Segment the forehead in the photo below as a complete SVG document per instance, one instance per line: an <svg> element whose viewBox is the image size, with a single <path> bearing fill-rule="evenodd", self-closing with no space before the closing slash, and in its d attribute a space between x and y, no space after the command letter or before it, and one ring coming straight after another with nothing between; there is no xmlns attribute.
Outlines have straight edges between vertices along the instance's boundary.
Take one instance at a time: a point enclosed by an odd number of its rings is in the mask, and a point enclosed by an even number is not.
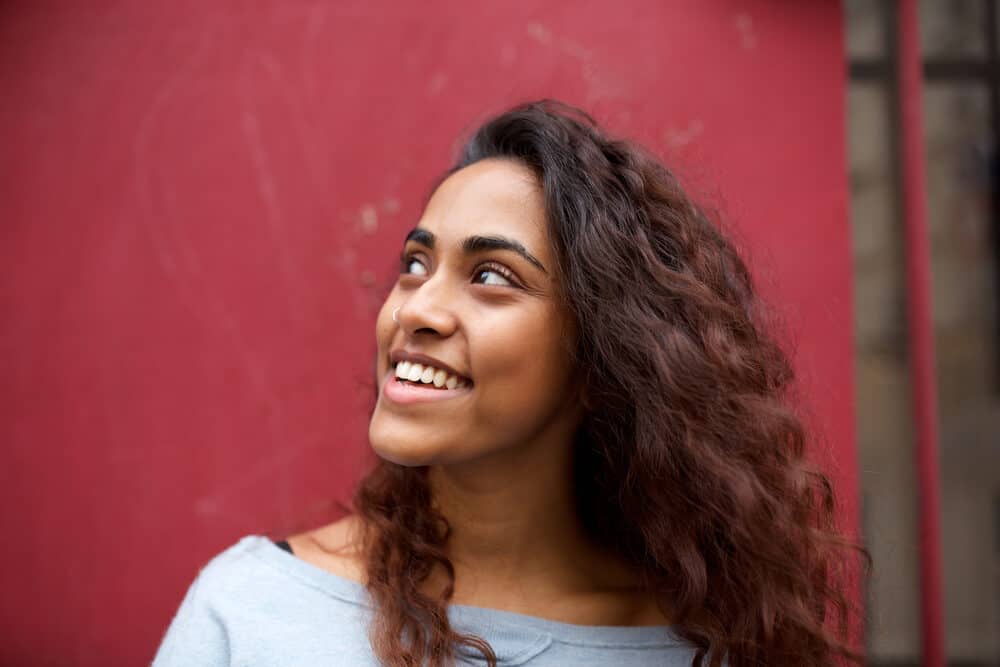
<svg viewBox="0 0 1000 667"><path fill-rule="evenodd" d="M428 203L418 226L434 233L442 245L460 244L465 237L473 235L500 235L518 240L533 254L544 262L549 255L543 195L536 178L529 168L515 161L490 159L475 163L452 174L437 188Z"/></svg>

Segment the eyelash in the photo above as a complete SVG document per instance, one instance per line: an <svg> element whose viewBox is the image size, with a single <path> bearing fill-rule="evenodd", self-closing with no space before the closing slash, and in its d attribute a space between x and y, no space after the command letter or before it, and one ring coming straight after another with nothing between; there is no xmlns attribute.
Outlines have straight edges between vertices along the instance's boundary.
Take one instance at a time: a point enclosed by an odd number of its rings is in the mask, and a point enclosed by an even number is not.
<svg viewBox="0 0 1000 667"><path fill-rule="evenodd" d="M476 276L485 271L491 271L498 274L510 283L512 287L519 287L518 281L513 272L502 265L492 262L484 262L476 267L472 275ZM411 262L416 261L424 262L415 254L411 253L410 254L402 253L400 256L400 273L408 276L407 270Z"/></svg>

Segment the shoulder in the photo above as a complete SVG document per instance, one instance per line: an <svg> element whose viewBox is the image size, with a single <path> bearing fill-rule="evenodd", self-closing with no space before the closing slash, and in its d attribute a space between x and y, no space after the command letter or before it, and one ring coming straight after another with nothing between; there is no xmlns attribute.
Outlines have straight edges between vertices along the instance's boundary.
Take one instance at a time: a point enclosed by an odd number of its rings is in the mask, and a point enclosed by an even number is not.
<svg viewBox="0 0 1000 667"><path fill-rule="evenodd" d="M288 588L288 574L275 565L276 556L284 555L268 538L258 535L248 535L209 560L200 570L190 584L175 618L175 623L196 618L210 619L214 623L224 623L236 610L253 608L268 604L269 600Z"/></svg>
<svg viewBox="0 0 1000 667"><path fill-rule="evenodd" d="M244 590L248 581L261 581L261 574L269 569L266 560L260 557L262 550L273 547L265 536L251 535L243 538L214 557L203 567L192 585L192 592L197 593L200 597L226 590Z"/></svg>
<svg viewBox="0 0 1000 667"><path fill-rule="evenodd" d="M359 516L351 515L337 521L312 530L289 537L288 541L291 546L295 556L316 567L341 577L363 584L366 580L364 560L364 526Z"/></svg>
<svg viewBox="0 0 1000 667"><path fill-rule="evenodd" d="M254 581L255 573L263 563L253 557L254 552L267 539L259 536L247 536L215 557L203 567L190 586L163 639L153 662L154 667L173 667L177 665L223 665L229 663L230 649L227 608L236 600L243 598L238 604L245 604L245 598L254 595L246 583Z"/></svg>
<svg viewBox="0 0 1000 667"><path fill-rule="evenodd" d="M247 536L215 557L204 566L190 587L163 639L153 665L159 667L218 666L236 664L299 664L364 665L373 664L366 634L368 608L364 588L358 584L317 569L310 564L285 552L264 536Z"/></svg>

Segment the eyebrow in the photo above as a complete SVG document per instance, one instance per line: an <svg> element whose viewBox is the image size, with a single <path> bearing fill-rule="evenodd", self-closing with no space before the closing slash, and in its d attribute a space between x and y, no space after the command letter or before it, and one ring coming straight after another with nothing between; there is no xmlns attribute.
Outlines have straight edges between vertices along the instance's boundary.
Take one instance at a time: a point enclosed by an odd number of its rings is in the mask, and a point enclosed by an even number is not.
<svg viewBox="0 0 1000 667"><path fill-rule="evenodd" d="M536 258L518 241L505 237L493 235L489 236L474 235L465 238L462 244L463 252L470 254L486 250L505 250L515 252L543 272L548 273L543 264ZM414 228L407 235L405 241L414 241L423 245L430 249L434 248L436 238L434 234L424 229Z"/></svg>

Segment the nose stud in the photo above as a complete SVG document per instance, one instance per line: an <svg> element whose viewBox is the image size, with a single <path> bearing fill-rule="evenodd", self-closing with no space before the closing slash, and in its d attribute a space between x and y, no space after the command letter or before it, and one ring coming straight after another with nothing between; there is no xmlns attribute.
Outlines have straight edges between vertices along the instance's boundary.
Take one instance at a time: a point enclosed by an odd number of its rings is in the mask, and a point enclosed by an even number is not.
<svg viewBox="0 0 1000 667"><path fill-rule="evenodd" d="M393 310L392 315L392 320L397 323L399 322L398 317L398 312L400 308L398 307Z"/></svg>

